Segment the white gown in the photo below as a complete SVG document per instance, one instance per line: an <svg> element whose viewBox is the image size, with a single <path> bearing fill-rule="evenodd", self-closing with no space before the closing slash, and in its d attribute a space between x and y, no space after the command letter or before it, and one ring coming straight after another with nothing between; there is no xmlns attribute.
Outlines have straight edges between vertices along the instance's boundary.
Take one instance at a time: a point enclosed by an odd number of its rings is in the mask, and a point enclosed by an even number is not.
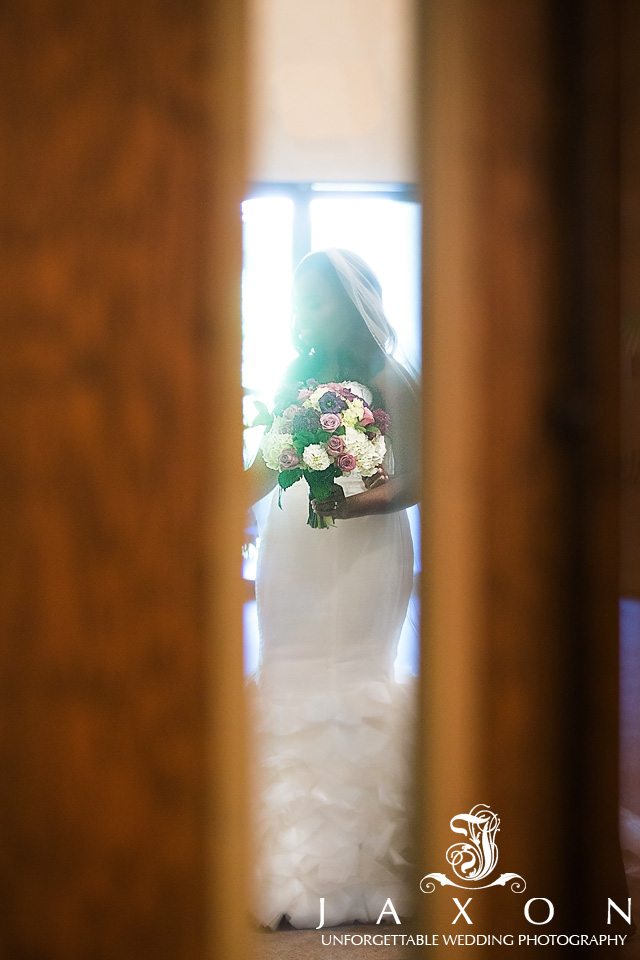
<svg viewBox="0 0 640 960"><path fill-rule="evenodd" d="M307 526L308 486L302 479L282 494L282 510L275 490L259 549L256 588L260 633L259 667L247 681L253 724L254 914L259 924L275 929L283 916L295 927L318 927L320 898L325 897L325 926L358 921L375 923L389 897L400 918L411 915L408 810L416 695L414 676L395 678L394 661L413 581L413 550L407 510L340 521L327 531ZM365 489L361 476L353 474L338 480L348 497ZM392 452L388 450L387 468L392 467Z"/></svg>

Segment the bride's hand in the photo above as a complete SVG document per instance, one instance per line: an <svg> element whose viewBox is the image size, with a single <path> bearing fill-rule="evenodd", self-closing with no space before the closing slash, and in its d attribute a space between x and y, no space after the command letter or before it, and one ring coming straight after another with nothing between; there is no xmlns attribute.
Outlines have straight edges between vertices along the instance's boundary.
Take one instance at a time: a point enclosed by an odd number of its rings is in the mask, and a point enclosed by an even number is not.
<svg viewBox="0 0 640 960"><path fill-rule="evenodd" d="M330 517L334 519L345 519L349 518L348 505L348 501L342 487L338 484L334 484L331 497L322 501L311 500L311 504L317 516Z"/></svg>
<svg viewBox="0 0 640 960"><path fill-rule="evenodd" d="M346 498L343 488L338 484L334 484L332 496L322 501L310 501L316 514L320 516L331 517L335 519L348 519L354 515L350 508L350 498ZM366 489L371 490L389 481L389 476L383 467L379 467L374 474L369 477L363 478Z"/></svg>
<svg viewBox="0 0 640 960"><path fill-rule="evenodd" d="M376 471L372 476L364 478L364 483L367 489L370 489L376 487L385 482L389 479L389 475L383 467L378 467Z"/></svg>

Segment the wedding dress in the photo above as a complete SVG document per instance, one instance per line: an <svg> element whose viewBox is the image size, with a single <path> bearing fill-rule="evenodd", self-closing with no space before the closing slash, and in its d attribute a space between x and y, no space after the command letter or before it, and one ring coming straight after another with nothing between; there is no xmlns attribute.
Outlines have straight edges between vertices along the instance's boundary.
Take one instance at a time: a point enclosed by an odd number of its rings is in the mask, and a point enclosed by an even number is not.
<svg viewBox="0 0 640 960"><path fill-rule="evenodd" d="M246 680L252 714L254 753L254 911L259 924L275 929L284 916L295 928L319 926L319 898L323 897L326 926L357 921L376 923L389 897L399 917L410 916L408 807L415 707L415 677L395 675L394 661L412 587L413 549L406 510L339 521L326 531L307 526L308 486L302 479L282 494L282 510L275 490L260 542L256 582L260 637L259 668ZM365 490L363 479L355 473L337 479L347 497ZM371 403L368 387L350 383L351 388ZM393 454L389 444L385 467L393 473Z"/></svg>

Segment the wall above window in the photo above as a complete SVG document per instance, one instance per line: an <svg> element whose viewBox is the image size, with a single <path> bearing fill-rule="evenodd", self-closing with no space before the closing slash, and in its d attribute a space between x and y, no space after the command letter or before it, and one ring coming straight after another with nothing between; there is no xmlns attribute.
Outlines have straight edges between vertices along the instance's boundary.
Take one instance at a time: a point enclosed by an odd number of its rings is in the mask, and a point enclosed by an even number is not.
<svg viewBox="0 0 640 960"><path fill-rule="evenodd" d="M250 3L251 129L250 177L255 181L330 181L417 182L414 135L414 43L416 14L414 0L254 0Z"/></svg>

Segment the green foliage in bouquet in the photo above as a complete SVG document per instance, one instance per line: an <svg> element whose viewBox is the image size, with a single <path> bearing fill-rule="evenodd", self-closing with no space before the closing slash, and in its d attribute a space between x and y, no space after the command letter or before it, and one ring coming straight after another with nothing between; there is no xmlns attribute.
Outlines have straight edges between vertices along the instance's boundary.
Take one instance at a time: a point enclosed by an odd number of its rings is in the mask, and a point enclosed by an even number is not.
<svg viewBox="0 0 640 960"><path fill-rule="evenodd" d="M264 403L258 400L254 400L254 404L258 411L258 412L251 425L253 427L264 425L268 428L270 428L273 422L273 415Z"/></svg>
<svg viewBox="0 0 640 960"><path fill-rule="evenodd" d="M317 516L311 505L312 500L321 501L329 499L334 494L335 478L341 476L343 472L334 464L332 464L323 471L304 470L303 474L308 483L310 491L309 496L309 505L308 524L315 529L324 529L334 525L335 521L332 517Z"/></svg>

